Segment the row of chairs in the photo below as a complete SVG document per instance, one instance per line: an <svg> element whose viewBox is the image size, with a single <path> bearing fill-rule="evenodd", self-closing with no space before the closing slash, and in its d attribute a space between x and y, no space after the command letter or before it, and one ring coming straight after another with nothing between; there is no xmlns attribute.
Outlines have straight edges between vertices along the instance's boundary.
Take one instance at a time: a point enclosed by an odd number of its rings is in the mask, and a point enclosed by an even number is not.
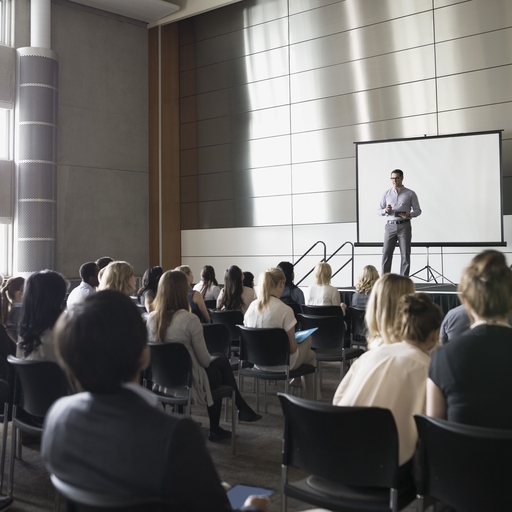
<svg viewBox="0 0 512 512"><path fill-rule="evenodd" d="M397 510L414 499L414 491L408 483L399 484L397 477L398 465L398 439L394 420L389 410L376 408L340 407L305 400L285 394L279 395L285 418L283 453L283 510L286 510L286 495L333 510ZM479 510L512 510L512 501L507 488L512 481L512 432L456 424L417 415L415 419L419 434L419 472L416 484L418 495L418 511L430 503L425 497L439 500L461 512L471 512ZM55 400L69 392L67 378L55 363L18 360L10 355L7 359L15 372L24 394L23 406L18 405L15 399L11 414L8 409L13 397L9 384L0 379L0 397L6 405L0 418L4 424L0 472L3 479L3 467L6 455L7 424L11 416L13 425L9 482L9 491L12 496L15 452L21 457L18 431L24 431L39 436L42 432L42 421L48 409ZM72 488L54 478L55 487L63 494L79 501L83 499L88 506L101 504L103 497ZM289 466L296 466L310 475L306 478L291 483L288 477ZM111 505L123 510L128 510L126 501L113 499ZM158 344L164 347L183 347L179 344ZM240 328L242 333L248 328Z"/></svg>
<svg viewBox="0 0 512 512"><path fill-rule="evenodd" d="M285 419L282 466L282 511L287 511L287 496L330 510L343 512L368 511L398 511L416 499L417 510L421 512L435 500L460 512L503 511L512 509L512 496L509 491L512 480L512 432L458 424L421 415L414 416L419 435L418 456L418 473L415 480L399 481L398 450L398 435L393 415L389 410L375 407L340 407L306 400L280 393L279 395ZM307 476L291 482L289 478L289 467L300 468Z"/></svg>

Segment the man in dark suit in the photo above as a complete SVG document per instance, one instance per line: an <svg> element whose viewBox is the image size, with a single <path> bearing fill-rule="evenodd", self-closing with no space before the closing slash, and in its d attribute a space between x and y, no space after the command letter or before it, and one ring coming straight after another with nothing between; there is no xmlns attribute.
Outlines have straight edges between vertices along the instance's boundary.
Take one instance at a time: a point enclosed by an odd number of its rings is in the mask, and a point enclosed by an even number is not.
<svg viewBox="0 0 512 512"><path fill-rule="evenodd" d="M191 419L167 414L158 409L153 394L138 385L140 372L149 364L149 350L146 344L146 329L138 309L127 296L115 291L106 290L94 294L62 316L56 325L55 332L59 361L84 391L58 400L52 407L46 418L42 443L42 453L48 470L69 484L105 495L154 499L169 501L179 510L202 512L206 510L231 511L231 507L199 430ZM267 511L268 499L250 496L242 510Z"/></svg>

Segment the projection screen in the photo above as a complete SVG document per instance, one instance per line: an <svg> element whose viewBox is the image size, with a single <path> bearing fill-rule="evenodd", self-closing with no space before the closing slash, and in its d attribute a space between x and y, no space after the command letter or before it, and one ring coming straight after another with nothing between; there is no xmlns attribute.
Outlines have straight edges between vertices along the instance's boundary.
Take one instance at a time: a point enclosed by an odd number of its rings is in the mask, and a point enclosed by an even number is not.
<svg viewBox="0 0 512 512"><path fill-rule="evenodd" d="M453 246L504 245L501 184L501 131L394 140L363 142L356 143L357 189L357 236L359 245L382 243L386 218L376 214L384 192L392 187L390 175L395 168L404 171L404 186L416 192L423 213L412 221L413 243L434 246Z"/></svg>

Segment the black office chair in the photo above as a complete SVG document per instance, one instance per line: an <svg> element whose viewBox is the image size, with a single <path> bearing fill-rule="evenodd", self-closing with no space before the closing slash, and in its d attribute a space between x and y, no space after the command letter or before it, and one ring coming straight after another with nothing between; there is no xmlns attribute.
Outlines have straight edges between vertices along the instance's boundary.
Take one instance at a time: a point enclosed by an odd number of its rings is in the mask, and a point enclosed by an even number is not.
<svg viewBox="0 0 512 512"><path fill-rule="evenodd" d="M60 479L52 473L51 480L56 491L61 495L66 498L67 503L66 512L103 512L107 510L111 510L117 512L181 512L182 508L175 504L165 502L156 498L151 499L147 498L122 497L102 494L79 488Z"/></svg>
<svg viewBox="0 0 512 512"><path fill-rule="evenodd" d="M291 370L289 365L290 355L288 335L284 329L274 328L251 328L238 325L241 337L239 367L239 388L242 376L254 377L256 381L256 407L259 412L259 379L263 379L265 384L264 388L265 412L267 412L267 380L284 380L286 394L289 390L289 382L291 378L298 378L308 374L315 374L314 395L316 397L316 368L308 364L303 364L299 368ZM285 371L277 372L260 369L255 366L285 366ZM248 368L245 363L256 365Z"/></svg>
<svg viewBox="0 0 512 512"><path fill-rule="evenodd" d="M67 378L59 366L53 362L17 359L9 354L7 361L15 369L16 377L16 387L20 386L23 396L22 404L16 399L12 409L12 422L9 489L9 496L13 495L14 475L14 462L17 443L18 459L22 459L21 444L21 439L19 435L19 430L35 436L41 436L44 419L48 410L57 399L67 395L70 388ZM16 398L19 393L15 392Z"/></svg>
<svg viewBox="0 0 512 512"><path fill-rule="evenodd" d="M244 314L240 311L218 310L216 311L212 311L211 316L212 323L217 324L224 324L228 328L230 335L232 353L239 353L240 338L240 334L236 326L238 325L242 325L244 320Z"/></svg>
<svg viewBox="0 0 512 512"><path fill-rule="evenodd" d="M302 313L307 315L328 316L339 316L343 317L343 311L340 306L324 305L319 306L307 305L301 305Z"/></svg>
<svg viewBox="0 0 512 512"><path fill-rule="evenodd" d="M149 374L151 382L158 387L152 389L161 404L185 407L185 414L190 416L191 412L192 372L192 362L191 357L186 347L180 343L149 342L149 346L151 351L151 365Z"/></svg>
<svg viewBox="0 0 512 512"><path fill-rule="evenodd" d="M161 389L152 389L161 403L185 407L185 414L190 416L191 412L192 386L192 362L189 352L183 344L176 342L166 343L152 342L148 344L151 350L151 381ZM231 386L221 385L211 391L213 399L231 398L234 405L235 402L235 391ZM232 405L232 436L231 440L233 455L236 450L235 439L236 419L235 406Z"/></svg>
<svg viewBox="0 0 512 512"><path fill-rule="evenodd" d="M209 310L215 310L216 306L216 300L214 299L210 299L208 300L204 300L206 308Z"/></svg>
<svg viewBox="0 0 512 512"><path fill-rule="evenodd" d="M351 347L356 348L367 349L367 329L365 319L366 310L356 308L352 306L348 308L347 313L351 334L350 339Z"/></svg>
<svg viewBox="0 0 512 512"><path fill-rule="evenodd" d="M412 480L406 484L398 485L398 434L391 410L374 407L339 407L328 404L306 400L278 393L285 419L282 470L282 512L287 511L287 496L333 511L391 511L396 512L415 499L415 491ZM309 475L291 483L288 478L288 470L290 466L298 468Z"/></svg>
<svg viewBox="0 0 512 512"><path fill-rule="evenodd" d="M503 511L512 509L512 496L510 492L512 485L512 431L471 426L450 422L421 415L414 416L419 436L419 472L417 484L418 494L418 510L423 510L425 496L438 500L460 512Z"/></svg>
<svg viewBox="0 0 512 512"><path fill-rule="evenodd" d="M340 380L342 379L349 363L364 353L364 351L360 349L344 347L345 339L345 324L342 316L323 316L300 314L298 318L302 329L318 328L312 335L312 347L315 351L320 371L320 381L322 386L322 379L321 362L341 362L340 375Z"/></svg>

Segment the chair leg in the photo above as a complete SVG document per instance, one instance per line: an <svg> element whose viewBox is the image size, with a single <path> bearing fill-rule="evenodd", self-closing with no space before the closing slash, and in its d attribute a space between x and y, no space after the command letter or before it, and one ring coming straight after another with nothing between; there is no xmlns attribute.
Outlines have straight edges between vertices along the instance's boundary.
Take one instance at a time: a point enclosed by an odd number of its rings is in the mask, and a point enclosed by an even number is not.
<svg viewBox="0 0 512 512"><path fill-rule="evenodd" d="M259 379L255 377L254 378L256 389L256 411L259 412Z"/></svg>
<svg viewBox="0 0 512 512"><path fill-rule="evenodd" d="M237 416L236 412L237 410L235 404L235 393L234 389L232 394L231 401L231 408L232 416L231 420L232 424L232 434L231 438L232 450L232 456L236 455L236 430ZM227 405L228 400L226 400L226 409L228 404Z"/></svg>
<svg viewBox="0 0 512 512"><path fill-rule="evenodd" d="M267 381L268 380L264 379L264 395L265 413L269 412L267 410Z"/></svg>
<svg viewBox="0 0 512 512"><path fill-rule="evenodd" d="M8 420L9 408L9 404L5 402L4 407L4 416L2 438L2 450L0 458L0 494L2 493L4 476L5 469L6 451L7 446L8 426L9 422Z"/></svg>
<svg viewBox="0 0 512 512"><path fill-rule="evenodd" d="M12 419L11 442L10 464L9 473L8 494L11 498L13 496L14 474L14 464L16 444L17 429L14 424L16 416L16 407L17 406L13 405Z"/></svg>
<svg viewBox="0 0 512 512"><path fill-rule="evenodd" d="M281 512L286 512L287 510L287 497L285 493L285 485L287 482L287 466L283 464L282 466L281 479Z"/></svg>

